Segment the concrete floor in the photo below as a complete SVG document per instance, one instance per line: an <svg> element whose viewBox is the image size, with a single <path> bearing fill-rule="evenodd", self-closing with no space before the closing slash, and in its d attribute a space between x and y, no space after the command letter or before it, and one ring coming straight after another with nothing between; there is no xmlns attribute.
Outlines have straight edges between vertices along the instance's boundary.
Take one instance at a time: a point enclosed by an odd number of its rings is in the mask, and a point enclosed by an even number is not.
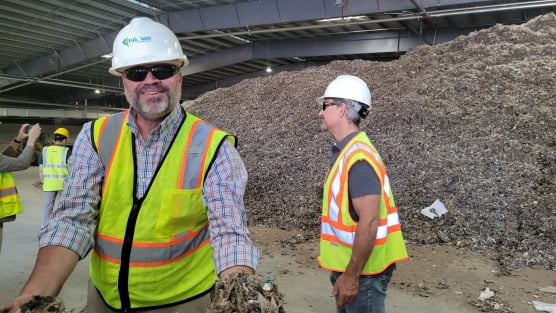
<svg viewBox="0 0 556 313"><path fill-rule="evenodd" d="M40 223L43 197L42 190L33 186L38 180L38 167L33 166L26 170L13 173L24 207L24 212L18 215L16 220L4 224L3 242L0 254L0 306L5 305L18 294L26 281L34 266L38 245L38 234ZM324 312L333 307L333 300L327 296L328 286L321 292L319 287L328 282L328 273L317 269L301 273L297 270L292 269L292 261L283 256L278 256L270 258L262 256L259 274L264 275L275 273L284 270L291 274L279 276L278 281L280 291L287 290L288 305L295 305L295 313L309 313ZM82 308L86 302L89 256L79 263L64 286L59 296L64 302L67 309ZM308 289L306 284L298 284L300 275L304 276L303 281L317 283Z"/></svg>
<svg viewBox="0 0 556 313"><path fill-rule="evenodd" d="M4 224L4 229L2 247L0 253L0 287L2 291L0 295L0 305L6 305L14 296L18 295L33 268L38 246L38 233L41 221L41 213L43 202L42 191L32 185L39 181L37 166L33 166L26 170L13 173L24 207L24 212L18 215L15 221ZM86 297L88 273L88 257L84 261L79 262L75 270L69 278L59 297L64 300L67 308L79 308L84 305Z"/></svg>
<svg viewBox="0 0 556 313"><path fill-rule="evenodd" d="M26 170L13 173L22 199L25 211L17 216L16 221L5 223L2 248L0 252L0 306L5 305L15 296L19 293L33 268L37 251L38 243L37 235L39 230L43 197L41 190L33 186L38 180L38 167L33 166ZM301 266L286 256L276 254L271 257L263 255L258 273L265 277L274 277L279 289L284 295L286 312L301 313L313 313L334 312L334 303L333 298L327 297L331 289L327 272L316 267L309 268ZM459 301L455 302L448 299L429 297L425 298L411 295L404 291L394 288L388 288L387 307L389 313L413 312L418 313L466 313L477 312ZM79 263L64 286L59 296L64 302L67 309L82 308L86 302L86 293L88 278L88 257Z"/></svg>

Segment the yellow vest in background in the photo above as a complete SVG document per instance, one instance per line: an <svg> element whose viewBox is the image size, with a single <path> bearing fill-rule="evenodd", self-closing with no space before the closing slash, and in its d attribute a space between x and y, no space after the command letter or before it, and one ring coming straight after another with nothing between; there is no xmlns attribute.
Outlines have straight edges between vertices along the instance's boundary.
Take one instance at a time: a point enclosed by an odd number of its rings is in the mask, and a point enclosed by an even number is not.
<svg viewBox="0 0 556 313"><path fill-rule="evenodd" d="M23 212L23 208L15 183L13 176L10 172L2 172L0 175L0 218L11 216Z"/></svg>
<svg viewBox="0 0 556 313"><path fill-rule="evenodd" d="M63 186L64 180L68 174L67 163L67 156L70 148L56 145L43 147L42 153L43 161L42 169L43 173L43 191L59 191L63 190Z"/></svg>

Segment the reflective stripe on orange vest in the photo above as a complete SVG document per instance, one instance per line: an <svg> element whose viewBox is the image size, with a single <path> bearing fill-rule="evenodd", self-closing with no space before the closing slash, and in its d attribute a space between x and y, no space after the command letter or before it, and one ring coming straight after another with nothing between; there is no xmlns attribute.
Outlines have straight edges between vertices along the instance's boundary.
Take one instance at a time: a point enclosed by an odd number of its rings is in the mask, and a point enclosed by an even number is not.
<svg viewBox="0 0 556 313"><path fill-rule="evenodd" d="M355 235L355 226L349 227L349 230L342 230L341 227L335 227L325 221L322 222L321 236L329 241L341 243L352 247L354 241ZM389 214L386 219L381 219L378 226L375 241L375 245L384 244L387 237L389 233L400 230L401 228L398 213L394 214Z"/></svg>
<svg viewBox="0 0 556 313"><path fill-rule="evenodd" d="M382 195L387 215L381 217L377 231L375 245L383 243L389 232L399 229L399 218L396 207L392 203L390 199L392 192L390 186L389 179L386 173L385 168L379 155L372 145L368 145L363 142L358 141L354 141L344 153L345 157L339 158L330 187L329 207L328 214L324 215L322 219L322 232L325 237L331 236L329 240L346 244L352 246L355 234L356 224L349 225L344 222L341 213L340 205L343 203L344 191L346 188L343 184L348 182L347 175L350 169L345 167L358 154L368 157L371 160L375 160L370 164L378 171L383 191ZM336 233L336 238L333 237Z"/></svg>

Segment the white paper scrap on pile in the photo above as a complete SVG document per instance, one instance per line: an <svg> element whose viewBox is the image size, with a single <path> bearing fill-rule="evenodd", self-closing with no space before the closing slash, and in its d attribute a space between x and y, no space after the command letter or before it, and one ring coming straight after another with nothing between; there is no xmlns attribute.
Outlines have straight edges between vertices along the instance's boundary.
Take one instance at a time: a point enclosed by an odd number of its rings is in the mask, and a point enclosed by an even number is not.
<svg viewBox="0 0 556 313"><path fill-rule="evenodd" d="M556 313L556 304L551 304L538 301L532 301L533 304L535 309L538 311L546 312L551 313Z"/></svg>
<svg viewBox="0 0 556 313"><path fill-rule="evenodd" d="M425 208L420 212L424 215L430 218L430 219L434 219L436 217L440 217L444 214L448 212L448 211L442 202L438 199L436 199L432 204L431 206Z"/></svg>
<svg viewBox="0 0 556 313"><path fill-rule="evenodd" d="M477 299L483 301L487 299L491 298L495 296L495 293L492 291L487 287L484 287L486 288L482 291Z"/></svg>

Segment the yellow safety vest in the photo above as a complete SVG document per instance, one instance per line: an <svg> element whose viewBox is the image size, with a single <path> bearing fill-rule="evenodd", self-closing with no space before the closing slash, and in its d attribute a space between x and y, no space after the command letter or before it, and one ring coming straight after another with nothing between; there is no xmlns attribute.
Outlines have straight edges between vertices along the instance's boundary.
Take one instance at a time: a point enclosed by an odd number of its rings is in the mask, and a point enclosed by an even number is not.
<svg viewBox="0 0 556 313"><path fill-rule="evenodd" d="M42 154L44 159L42 168L43 174L43 191L59 191L63 190L63 186L64 180L68 174L67 163L67 155L69 151L69 148L56 145L43 147Z"/></svg>
<svg viewBox="0 0 556 313"><path fill-rule="evenodd" d="M362 160L370 164L376 172L382 187L381 199L379 208L380 220L372 252L362 271L361 275L370 275L379 274L392 264L408 258L401 230L401 226L385 166L379 154L365 133L360 132L344 147L327 175L324 187L321 224L321 237L319 262L322 267L331 271L344 272L351 258L357 224L351 217L349 210L348 174L351 167L357 162Z"/></svg>
<svg viewBox="0 0 556 313"><path fill-rule="evenodd" d="M10 172L2 172L0 175L0 218L11 216L23 212L23 208L15 183L13 176Z"/></svg>
<svg viewBox="0 0 556 313"><path fill-rule="evenodd" d="M136 180L133 135L127 126L128 111L95 120L92 130L94 145L105 167L105 173L99 219L90 266L91 279L105 301L112 309L125 311L144 308L152 308L180 303L211 290L217 278L210 245L207 210L202 200L202 189L205 177L220 145L224 140L229 139L235 144L235 138L188 113L175 138L154 175L143 199L135 199Z"/></svg>

